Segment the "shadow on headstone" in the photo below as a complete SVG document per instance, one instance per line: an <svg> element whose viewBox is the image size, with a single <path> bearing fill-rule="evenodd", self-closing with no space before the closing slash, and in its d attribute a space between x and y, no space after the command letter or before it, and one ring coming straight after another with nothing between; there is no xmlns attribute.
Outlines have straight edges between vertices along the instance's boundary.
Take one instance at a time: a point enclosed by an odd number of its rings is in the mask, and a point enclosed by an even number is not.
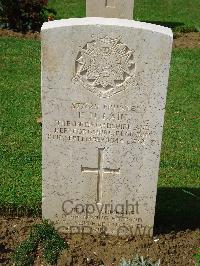
<svg viewBox="0 0 200 266"><path fill-rule="evenodd" d="M157 200L156 204L155 227L154 232L155 234L160 233L167 233L171 231L177 232L182 230L199 228L200 224L200 189L196 188L183 188L158 188Z"/></svg>

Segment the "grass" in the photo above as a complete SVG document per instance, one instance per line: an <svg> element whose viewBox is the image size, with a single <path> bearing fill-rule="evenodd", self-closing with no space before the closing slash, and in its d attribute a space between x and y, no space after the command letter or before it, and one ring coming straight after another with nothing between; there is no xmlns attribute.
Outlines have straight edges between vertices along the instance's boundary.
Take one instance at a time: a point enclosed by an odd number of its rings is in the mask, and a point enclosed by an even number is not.
<svg viewBox="0 0 200 266"><path fill-rule="evenodd" d="M54 8L57 12L57 14L56 19L60 19L74 17L85 17L85 0L66 0L62 1L58 0L49 0L49 7Z"/></svg>
<svg viewBox="0 0 200 266"><path fill-rule="evenodd" d="M200 172L199 174L200 167L198 155L200 149L199 132L200 134L199 118L199 104L200 100L199 91L200 77L199 73L200 61L200 50L189 49L174 50L171 64L171 68L167 104L167 110L165 118L164 139L162 150L162 157L160 169L160 185L165 186L184 187L182 186L188 187L191 185L197 188L200 184Z"/></svg>
<svg viewBox="0 0 200 266"><path fill-rule="evenodd" d="M200 50L196 49L176 49L173 53L171 65L169 85L165 119L160 168L155 223L162 232L169 229L179 230L187 228L194 228L199 226L200 214L200 163L198 154L200 149L200 142L199 138L200 132L199 113L200 91L200 75L198 74L200 66Z"/></svg>
<svg viewBox="0 0 200 266"><path fill-rule="evenodd" d="M145 21L170 27L175 31L180 31L181 29L187 31L192 31L196 30L200 31L200 17L199 13L200 7L200 1L198 0L141 0L135 0L135 11L134 18L137 20Z"/></svg>
<svg viewBox="0 0 200 266"><path fill-rule="evenodd" d="M41 199L41 127L36 123L36 119L40 114L40 41L10 39L8 38L0 38L0 64L1 70L0 83L1 91L0 89L1 133L1 142L0 187L1 191L0 198L1 206L5 206L35 208L40 205Z"/></svg>
<svg viewBox="0 0 200 266"><path fill-rule="evenodd" d="M200 248L198 248L194 256L196 262L196 266L200 266Z"/></svg>
<svg viewBox="0 0 200 266"><path fill-rule="evenodd" d="M170 27L175 31L200 31L200 17L199 13L200 7L200 0L139 0L135 0L134 9L134 19L136 20L145 21ZM85 17L85 0L67 0L63 1L57 0L49 0L49 6L55 9L58 14L56 18L57 19L75 17Z"/></svg>
<svg viewBox="0 0 200 266"><path fill-rule="evenodd" d="M36 213L40 212L41 200L41 128L36 122L36 118L40 116L40 42L33 40L25 40L9 38L0 38L1 69L0 89L1 123L1 143L0 154L1 158L0 171L0 208L31 210ZM171 218L182 223L183 219L182 215L187 215L189 219L187 223L191 223L191 219L195 219L194 223L200 219L199 203L200 195L199 185L200 183L198 155L199 146L199 115L198 111L200 75L199 76L200 58L200 50L196 49L177 49L173 52L167 103L167 109L165 123L160 170L157 209L159 214L158 221L163 220L163 223L171 223Z"/></svg>

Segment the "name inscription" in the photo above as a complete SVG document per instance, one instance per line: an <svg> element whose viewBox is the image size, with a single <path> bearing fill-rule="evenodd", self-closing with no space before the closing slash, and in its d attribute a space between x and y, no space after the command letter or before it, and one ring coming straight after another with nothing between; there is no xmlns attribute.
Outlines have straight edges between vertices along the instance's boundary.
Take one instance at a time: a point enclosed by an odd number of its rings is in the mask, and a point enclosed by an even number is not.
<svg viewBox="0 0 200 266"><path fill-rule="evenodd" d="M112 143L128 143L126 144L139 143L144 144L146 140L150 134L150 129L148 123L148 121L144 121L142 124L138 125L137 120L133 123L134 121L130 118L129 114L135 112L142 112L138 106L114 105L108 105L104 104L101 106L96 104L90 103L82 103L78 102L76 103L71 103L71 114L72 119L60 120L55 120L54 125L51 131L47 135L47 139L52 140L56 140L78 142L89 142Z"/></svg>

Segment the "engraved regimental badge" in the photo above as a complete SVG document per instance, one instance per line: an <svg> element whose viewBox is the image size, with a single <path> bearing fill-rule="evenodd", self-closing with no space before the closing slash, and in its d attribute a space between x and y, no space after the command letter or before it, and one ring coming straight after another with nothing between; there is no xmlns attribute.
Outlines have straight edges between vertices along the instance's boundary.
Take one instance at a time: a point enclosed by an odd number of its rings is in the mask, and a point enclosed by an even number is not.
<svg viewBox="0 0 200 266"><path fill-rule="evenodd" d="M101 98L108 98L125 90L129 87L129 84L134 85L135 71L134 52L128 48L126 44L122 43L120 38L113 39L107 36L102 38L99 38L92 35L93 40L85 45L80 51L77 56L75 64L75 76L72 81L76 84L82 84L84 88L95 94Z"/></svg>

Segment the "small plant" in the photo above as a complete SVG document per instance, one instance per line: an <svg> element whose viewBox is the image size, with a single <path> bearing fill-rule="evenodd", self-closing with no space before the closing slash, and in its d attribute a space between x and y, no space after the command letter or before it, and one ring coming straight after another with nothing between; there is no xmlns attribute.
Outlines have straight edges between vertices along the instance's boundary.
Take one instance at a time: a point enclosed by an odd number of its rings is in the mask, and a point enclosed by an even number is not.
<svg viewBox="0 0 200 266"><path fill-rule="evenodd" d="M198 248L194 256L196 262L195 266L200 266L200 248Z"/></svg>
<svg viewBox="0 0 200 266"><path fill-rule="evenodd" d="M160 263L160 261L156 262L157 263L152 263L150 260L146 259L145 260L142 256L140 257L137 255L136 257L128 261L127 261L124 259L121 260L120 265L121 266L158 266L162 265Z"/></svg>
<svg viewBox="0 0 200 266"><path fill-rule="evenodd" d="M0 0L0 22L2 26L3 24L5 28L9 28L15 30L25 32L29 30L36 31L40 31L41 26L43 22L48 21L48 17L52 17L51 16L56 14L55 10L51 9L48 8L48 0Z"/></svg>
<svg viewBox="0 0 200 266"><path fill-rule="evenodd" d="M39 245L42 247L43 251L43 255L46 262L52 265L56 264L59 256L62 251L63 250L68 247L68 246L63 239L59 236L54 227L54 226L46 221L45 220L42 224L38 224L33 226L30 233L29 238L24 241L17 247L12 256L12 258L16 266L30 266L34 264L35 257L37 249Z"/></svg>

